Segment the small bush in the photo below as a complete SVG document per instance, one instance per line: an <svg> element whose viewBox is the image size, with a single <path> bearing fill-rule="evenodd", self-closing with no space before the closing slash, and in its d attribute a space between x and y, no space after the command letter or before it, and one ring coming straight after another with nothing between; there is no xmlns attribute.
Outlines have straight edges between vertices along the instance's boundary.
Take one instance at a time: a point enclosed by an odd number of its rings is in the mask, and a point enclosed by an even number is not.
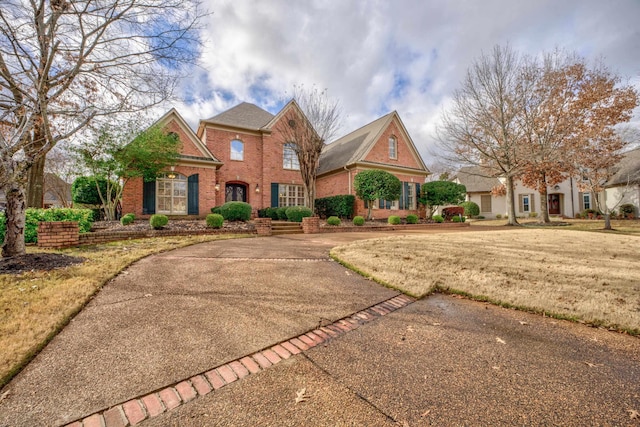
<svg viewBox="0 0 640 427"><path fill-rule="evenodd" d="M286 213L287 207L277 207L279 208L275 208L276 216L275 220L276 219L278 220L282 220L286 221L288 219Z"/></svg>
<svg viewBox="0 0 640 427"><path fill-rule="evenodd" d="M120 221L123 226L126 226L131 224L134 222L135 218L134 214L131 213L123 215Z"/></svg>
<svg viewBox="0 0 640 427"><path fill-rule="evenodd" d="M221 206L219 206L211 208L211 213L216 214L221 214Z"/></svg>
<svg viewBox="0 0 640 427"><path fill-rule="evenodd" d="M47 221L71 221L78 222L79 232L84 233L89 232L93 223L93 213L91 209L50 208L46 209L28 208L26 212L24 235L26 243L37 243L37 234L38 222ZM0 241L3 243L6 229L6 218L4 213L0 213Z"/></svg>
<svg viewBox="0 0 640 427"><path fill-rule="evenodd" d="M329 216L331 217L327 218L327 223L328 225L337 226L341 224L341 221L339 217L333 216Z"/></svg>
<svg viewBox="0 0 640 427"><path fill-rule="evenodd" d="M477 216L477 219L485 219L485 217L481 215ZM506 216L505 217L506 219Z"/></svg>
<svg viewBox="0 0 640 427"><path fill-rule="evenodd" d="M409 224L417 224L418 220L418 216L414 214L408 214L406 218L406 223Z"/></svg>
<svg viewBox="0 0 640 427"><path fill-rule="evenodd" d="M432 219L437 223L443 223L444 221L444 217L441 215L433 215Z"/></svg>
<svg viewBox="0 0 640 427"><path fill-rule="evenodd" d="M206 216L206 223L208 227L217 229L221 228L224 222L224 218L222 215L218 214L210 214Z"/></svg>
<svg viewBox="0 0 640 427"><path fill-rule="evenodd" d="M312 213L311 209L303 206L296 206L287 208L285 212L288 220L292 222L302 222L303 217L311 217Z"/></svg>
<svg viewBox="0 0 640 427"><path fill-rule="evenodd" d="M501 219L502 217L502 215L500 214L496 214L496 219Z"/></svg>
<svg viewBox="0 0 640 427"><path fill-rule="evenodd" d="M457 223L462 222L462 218L464 217L459 216L456 216L452 217L452 222Z"/></svg>
<svg viewBox="0 0 640 427"><path fill-rule="evenodd" d="M530 212L529 215L530 218L536 218L538 216L537 212Z"/></svg>
<svg viewBox="0 0 640 427"><path fill-rule="evenodd" d="M634 205L632 204L624 204L619 207L620 214L621 216L626 217L635 218L636 214L636 209Z"/></svg>
<svg viewBox="0 0 640 427"><path fill-rule="evenodd" d="M480 209L477 203L471 201L467 201L462 203L461 202L460 206L463 207L464 211L463 213L465 216L472 217L479 215L480 211Z"/></svg>
<svg viewBox="0 0 640 427"><path fill-rule="evenodd" d="M262 208L264 209L259 209L257 210L258 218L266 218L268 217L266 213L267 209L268 208Z"/></svg>
<svg viewBox="0 0 640 427"><path fill-rule="evenodd" d="M454 207L449 207L442 209L442 216L443 216L445 220L450 221L454 216L463 215L464 215L464 208L460 206L452 206Z"/></svg>
<svg viewBox="0 0 640 427"><path fill-rule="evenodd" d="M266 218L270 218L273 220L277 220L278 218L277 209L279 208L269 207L265 209L264 210L264 217Z"/></svg>
<svg viewBox="0 0 640 427"><path fill-rule="evenodd" d="M168 217L165 215L159 214L155 214L150 217L150 224L153 229L161 229L168 224Z"/></svg>
<svg viewBox="0 0 640 427"><path fill-rule="evenodd" d="M392 225L396 225L401 224L401 219L400 217L395 215L392 215L388 217L388 224Z"/></svg>
<svg viewBox="0 0 640 427"><path fill-rule="evenodd" d="M363 226L365 222L365 221L364 217L360 216L355 216L353 219L353 224L356 226Z"/></svg>
<svg viewBox="0 0 640 427"><path fill-rule="evenodd" d="M251 216L252 208L250 204L244 202L234 201L230 201L232 202L227 202L221 206L219 212L211 212L213 213L217 213L223 216L225 220L230 221L246 221L250 220Z"/></svg>

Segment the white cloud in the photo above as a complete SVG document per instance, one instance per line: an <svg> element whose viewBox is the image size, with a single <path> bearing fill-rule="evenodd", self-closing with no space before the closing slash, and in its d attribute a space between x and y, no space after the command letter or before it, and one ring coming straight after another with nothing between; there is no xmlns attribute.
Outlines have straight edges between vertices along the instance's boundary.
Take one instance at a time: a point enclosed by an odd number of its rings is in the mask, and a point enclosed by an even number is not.
<svg viewBox="0 0 640 427"><path fill-rule="evenodd" d="M207 41L201 60L201 66L183 86L186 102L176 107L192 125L243 101L252 102L274 113L295 83L328 88L330 95L340 99L346 116L343 132L351 131L394 109L398 111L425 160L429 162L428 148L433 142L435 126L444 107L472 61L495 45L509 43L520 52L535 55L558 47L575 51L591 60L601 57L610 68L624 77L633 77L632 82L640 89L640 34L636 23L640 13L640 2L633 0L606 2L598 0L582 0L519 2L500 0L443 2L435 0L367 1L343 1L323 0L296 2L281 0L209 0L209 10L214 13L207 18L205 37Z"/></svg>

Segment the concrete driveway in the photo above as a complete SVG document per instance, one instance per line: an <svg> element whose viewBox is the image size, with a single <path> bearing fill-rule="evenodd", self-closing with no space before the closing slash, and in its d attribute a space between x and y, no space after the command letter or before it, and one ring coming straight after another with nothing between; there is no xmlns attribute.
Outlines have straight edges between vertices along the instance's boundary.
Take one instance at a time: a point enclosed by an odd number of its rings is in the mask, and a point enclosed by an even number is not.
<svg viewBox="0 0 640 427"><path fill-rule="evenodd" d="M211 425L640 425L640 339L438 294L416 303L349 271L327 258L329 249L339 243L378 236L369 232L340 234L287 236L210 242L153 256L137 262L108 285L0 394L0 426L85 425Z"/></svg>

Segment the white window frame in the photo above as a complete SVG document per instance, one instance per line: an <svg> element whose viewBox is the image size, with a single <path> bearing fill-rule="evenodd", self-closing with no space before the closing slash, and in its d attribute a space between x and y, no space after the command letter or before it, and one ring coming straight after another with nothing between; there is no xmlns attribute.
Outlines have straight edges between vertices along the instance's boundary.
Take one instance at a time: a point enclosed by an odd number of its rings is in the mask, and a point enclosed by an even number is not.
<svg viewBox="0 0 640 427"><path fill-rule="evenodd" d="M398 153L397 149L398 147L397 143L397 139L393 136L389 136L389 158L392 159L397 159L398 157Z"/></svg>
<svg viewBox="0 0 640 427"><path fill-rule="evenodd" d="M278 189L279 194L278 203L278 207L305 206L306 197L305 196L304 185L286 184L279 184Z"/></svg>
<svg viewBox="0 0 640 427"><path fill-rule="evenodd" d="M582 194L583 200L582 199L583 204L583 208L586 210L587 209L592 209L591 206L592 205L591 200L591 194L589 193L584 193Z"/></svg>
<svg viewBox="0 0 640 427"><path fill-rule="evenodd" d="M299 159L295 149L296 143L291 142L284 144L283 149L283 168L290 170L300 170Z"/></svg>
<svg viewBox="0 0 640 427"><path fill-rule="evenodd" d="M238 139L233 139L230 143L230 160L239 161L243 161L244 159L244 142ZM234 143L241 149L234 148Z"/></svg>
<svg viewBox="0 0 640 427"><path fill-rule="evenodd" d="M188 211L188 181L185 175L174 173L164 173L156 179L156 213L170 215L186 215ZM164 201L169 201L169 209L160 209L161 203L161 199ZM184 209L178 209L179 203L184 200ZM169 190L167 195L167 189Z"/></svg>
<svg viewBox="0 0 640 427"><path fill-rule="evenodd" d="M522 202L523 212L525 213L529 213L530 211L531 204L530 203L530 195L526 194L525 194L523 195L522 196Z"/></svg>

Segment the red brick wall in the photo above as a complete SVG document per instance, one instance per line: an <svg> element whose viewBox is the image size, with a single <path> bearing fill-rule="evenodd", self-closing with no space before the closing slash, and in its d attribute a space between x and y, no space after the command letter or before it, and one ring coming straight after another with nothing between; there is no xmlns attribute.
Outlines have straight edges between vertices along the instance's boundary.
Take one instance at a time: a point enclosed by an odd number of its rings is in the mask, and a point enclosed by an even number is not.
<svg viewBox="0 0 640 427"><path fill-rule="evenodd" d="M169 132L173 132L177 134L182 144L180 152L183 154L192 156L203 157L203 153L198 149L187 135L175 120L170 120L164 128Z"/></svg>

